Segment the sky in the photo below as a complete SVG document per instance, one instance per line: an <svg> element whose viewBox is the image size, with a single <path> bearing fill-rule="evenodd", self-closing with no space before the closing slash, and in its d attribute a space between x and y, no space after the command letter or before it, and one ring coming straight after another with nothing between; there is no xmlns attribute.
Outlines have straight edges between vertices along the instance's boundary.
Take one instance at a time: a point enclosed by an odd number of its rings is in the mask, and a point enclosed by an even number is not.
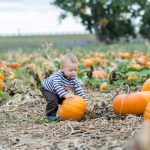
<svg viewBox="0 0 150 150"><path fill-rule="evenodd" d="M73 33L82 33L86 32L84 26L82 26L78 18L78 20L74 18L70 15L64 20L63 20L61 24L59 23L58 18L60 14L63 11L58 8L58 7L51 5L50 4L51 0L0 0L0 35L13 34L48 34Z"/></svg>

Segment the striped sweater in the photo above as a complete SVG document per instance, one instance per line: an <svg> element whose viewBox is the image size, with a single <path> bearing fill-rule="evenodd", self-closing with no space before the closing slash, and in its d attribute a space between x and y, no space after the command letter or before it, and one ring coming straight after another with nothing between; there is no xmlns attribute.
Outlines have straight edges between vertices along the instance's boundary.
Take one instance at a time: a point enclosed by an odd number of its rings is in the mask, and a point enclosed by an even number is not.
<svg viewBox="0 0 150 150"><path fill-rule="evenodd" d="M45 79L44 80L42 83L42 87L45 89L50 91L57 95L61 98L62 97L66 94L71 90L74 91L75 94L80 96L85 100L87 101L87 97L85 96L84 92L79 83L76 77L74 77L70 79L66 78L63 72L59 71L57 72L56 72L49 77Z"/></svg>

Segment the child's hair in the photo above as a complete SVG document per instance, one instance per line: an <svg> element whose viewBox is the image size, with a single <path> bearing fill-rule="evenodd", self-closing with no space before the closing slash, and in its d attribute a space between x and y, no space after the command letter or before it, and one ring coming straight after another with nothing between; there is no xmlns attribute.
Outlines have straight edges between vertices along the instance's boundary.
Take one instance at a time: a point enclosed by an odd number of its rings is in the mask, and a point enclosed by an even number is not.
<svg viewBox="0 0 150 150"><path fill-rule="evenodd" d="M77 58L74 54L70 53L67 53L62 57L61 62L61 67L66 63L70 62L73 63L78 63L78 59Z"/></svg>

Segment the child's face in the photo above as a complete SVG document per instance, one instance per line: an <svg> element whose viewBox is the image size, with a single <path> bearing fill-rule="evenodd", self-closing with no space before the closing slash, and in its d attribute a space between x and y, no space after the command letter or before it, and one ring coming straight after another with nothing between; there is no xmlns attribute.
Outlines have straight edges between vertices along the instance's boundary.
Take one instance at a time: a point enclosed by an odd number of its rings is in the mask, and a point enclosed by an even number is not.
<svg viewBox="0 0 150 150"><path fill-rule="evenodd" d="M66 77L67 76L69 78L75 77L77 74L78 63L71 63L67 62L69 63L65 63L62 68L61 71L63 71Z"/></svg>

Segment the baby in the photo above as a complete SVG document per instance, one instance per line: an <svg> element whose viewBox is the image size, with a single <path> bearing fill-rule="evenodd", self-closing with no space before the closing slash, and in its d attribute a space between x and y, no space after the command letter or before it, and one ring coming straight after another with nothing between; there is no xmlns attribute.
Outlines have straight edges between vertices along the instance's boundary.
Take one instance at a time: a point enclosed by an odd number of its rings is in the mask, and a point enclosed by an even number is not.
<svg viewBox="0 0 150 150"><path fill-rule="evenodd" d="M81 96L86 102L87 100L87 98L83 90L78 81L76 75L77 77L78 60L75 55L74 55L71 53L66 53L61 60L60 69L59 71L54 73L43 81L42 84L40 91L41 89L42 94L46 100L46 115L48 120L55 121L58 119L56 115L58 109L58 105L61 104L62 104L63 100L66 99L71 100L73 97L74 95L69 91L73 91L74 93L75 94Z"/></svg>

